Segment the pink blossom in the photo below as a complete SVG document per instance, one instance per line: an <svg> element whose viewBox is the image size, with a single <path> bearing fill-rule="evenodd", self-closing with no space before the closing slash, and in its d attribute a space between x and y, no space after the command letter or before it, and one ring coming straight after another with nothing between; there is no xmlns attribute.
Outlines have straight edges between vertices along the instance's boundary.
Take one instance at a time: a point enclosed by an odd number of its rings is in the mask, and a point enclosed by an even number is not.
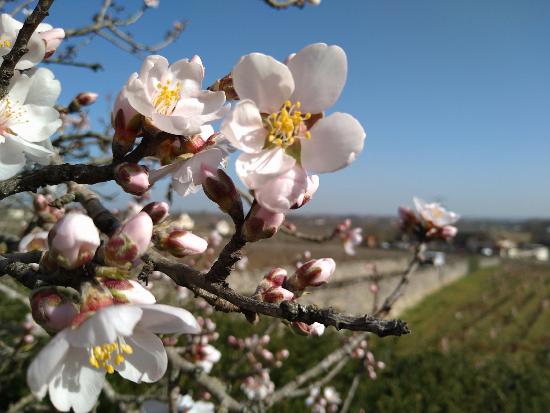
<svg viewBox="0 0 550 413"><path fill-rule="evenodd" d="M127 266L146 252L149 246L151 240L153 228L153 223L151 217L145 212L141 212L127 220L109 240L105 247L105 255L106 261L113 265L122 266Z"/></svg>
<svg viewBox="0 0 550 413"><path fill-rule="evenodd" d="M168 216L169 212L169 205L165 202L151 202L144 207L141 211L146 212L150 216L155 226L165 220Z"/></svg>
<svg viewBox="0 0 550 413"><path fill-rule="evenodd" d="M335 261L331 258L323 258L321 259L317 259L311 260L300 266L292 276L288 278L288 283L294 290L301 291L310 286L319 286L328 282L328 279L331 277L335 270Z"/></svg>
<svg viewBox="0 0 550 413"><path fill-rule="evenodd" d="M54 28L47 24L41 23L37 29L37 31L45 44L45 58L47 58L54 54L57 49L65 37L65 31L61 28Z"/></svg>
<svg viewBox="0 0 550 413"><path fill-rule="evenodd" d="M186 256L200 254L204 253L208 246L208 242L204 239L196 235L189 231L181 229L173 229L159 239L156 243L157 247L168 252L176 257L182 258Z"/></svg>
<svg viewBox="0 0 550 413"><path fill-rule="evenodd" d="M254 242L266 238L270 238L277 232L280 225L284 222L285 216L283 213L275 213L268 209L261 207L258 203L252 207L252 210L245 222L243 232L245 239L249 242Z"/></svg>
<svg viewBox="0 0 550 413"><path fill-rule="evenodd" d="M118 165L115 169L115 181L121 186L124 191L137 196L141 196L147 192L150 186L149 179L149 173L147 168L138 164L125 162Z"/></svg>

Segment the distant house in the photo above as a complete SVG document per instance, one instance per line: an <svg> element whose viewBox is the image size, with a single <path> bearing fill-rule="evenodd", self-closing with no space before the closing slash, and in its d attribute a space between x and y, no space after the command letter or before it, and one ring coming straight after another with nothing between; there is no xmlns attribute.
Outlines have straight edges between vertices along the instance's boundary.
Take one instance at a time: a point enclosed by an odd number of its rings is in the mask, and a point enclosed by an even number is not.
<svg viewBox="0 0 550 413"><path fill-rule="evenodd" d="M534 259L540 261L546 261L550 260L550 252L549 248L543 245L529 243L517 244L509 240L499 241L500 253L502 257L514 259Z"/></svg>

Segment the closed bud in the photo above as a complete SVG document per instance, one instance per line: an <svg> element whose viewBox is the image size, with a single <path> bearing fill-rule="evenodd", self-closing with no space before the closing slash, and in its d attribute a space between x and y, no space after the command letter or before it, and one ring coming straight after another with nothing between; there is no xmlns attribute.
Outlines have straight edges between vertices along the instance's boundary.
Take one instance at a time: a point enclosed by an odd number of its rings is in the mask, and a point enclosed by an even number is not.
<svg viewBox="0 0 550 413"><path fill-rule="evenodd" d="M83 106L87 106L92 104L95 103L98 97L98 94L93 92L80 92L75 98L75 99L79 105Z"/></svg>
<svg viewBox="0 0 550 413"><path fill-rule="evenodd" d="M94 312L100 309L114 304L114 300L109 290L103 285L95 283L86 282L81 285L81 299L80 312L75 321L78 323L85 319L86 313Z"/></svg>
<svg viewBox="0 0 550 413"><path fill-rule="evenodd" d="M140 305L155 304L156 300L153 294L138 282L133 280L108 278L102 278L101 281L104 286L108 289L113 297L115 304L129 304Z"/></svg>
<svg viewBox="0 0 550 413"><path fill-rule="evenodd" d="M168 252L175 257L182 258L186 256L200 254L204 253L209 245L206 240L196 235L189 231L181 229L173 229L165 234L155 236L155 246L160 249Z"/></svg>
<svg viewBox="0 0 550 413"><path fill-rule="evenodd" d="M165 202L153 202L146 205L141 211L148 214L151 218L154 225L158 224L165 220L168 216L169 212L169 205Z"/></svg>
<svg viewBox="0 0 550 413"><path fill-rule="evenodd" d="M45 51L45 58L52 56L61 43L65 37L65 31L61 28L51 28L53 29L46 30L39 33L39 35L45 43L46 50Z"/></svg>
<svg viewBox="0 0 550 413"><path fill-rule="evenodd" d="M115 169L115 181L121 186L124 191L137 196L141 196L146 193L150 186L148 169L145 167L138 164L125 162L118 165Z"/></svg>
<svg viewBox="0 0 550 413"><path fill-rule="evenodd" d="M252 210L245 222L243 229L243 234L247 242L254 242L262 239L269 238L276 234L278 229L285 219L285 215L282 213L276 213L262 207L258 203L252 206Z"/></svg>
<svg viewBox="0 0 550 413"><path fill-rule="evenodd" d="M40 194L38 194L34 197L33 201L33 205L36 212L40 212L45 210L49 207L49 203L47 199L44 195Z"/></svg>
<svg viewBox="0 0 550 413"><path fill-rule="evenodd" d="M446 241L450 240L455 237L458 231L456 227L454 226L449 225L442 227L439 233L441 238Z"/></svg>
<svg viewBox="0 0 550 413"><path fill-rule="evenodd" d="M113 157L117 160L121 158L132 149L136 138L141 131L143 118L130 104L127 97L126 89L124 88L116 98L111 118L111 122L114 129L114 134L112 142Z"/></svg>
<svg viewBox="0 0 550 413"><path fill-rule="evenodd" d="M119 228L115 234L111 237L105 246L105 258L107 262L112 265L125 267L129 265L135 260L145 253L149 246L151 240L153 229L153 222L150 216L145 212L141 212L131 218Z"/></svg>
<svg viewBox="0 0 550 413"><path fill-rule="evenodd" d="M322 324L316 322L310 325L303 322L292 322L291 327L295 332L301 335L308 336L314 336L318 337L324 334L325 326Z"/></svg>
<svg viewBox="0 0 550 413"><path fill-rule="evenodd" d="M293 293L282 287L287 277L287 271L281 268L274 268L265 276L259 284L254 295L255 298L262 301L272 303L278 303L285 301L291 300L295 297Z"/></svg>
<svg viewBox="0 0 550 413"><path fill-rule="evenodd" d="M50 231L48 235L49 259L54 261L60 266L66 269L75 269L87 263L92 260L100 243L99 233L91 218L81 213L75 212L71 212L59 220Z"/></svg>
<svg viewBox="0 0 550 413"><path fill-rule="evenodd" d="M289 291L282 287L276 286L278 287L272 287L268 289L259 292L261 300L265 302L278 304L283 301L288 301L294 299L294 294L290 291Z"/></svg>
<svg viewBox="0 0 550 413"><path fill-rule="evenodd" d="M316 287L326 283L333 273L335 269L335 261L331 258L323 258L321 259L317 259L311 260L300 266L292 276L288 280L288 285L292 287L293 290L298 291L302 291L307 287L312 286Z"/></svg>
<svg viewBox="0 0 550 413"><path fill-rule="evenodd" d="M231 215L234 219L242 221L243 217L242 206L242 200L231 178L221 169L214 169L205 163L201 164L201 180L203 189L208 198L217 204L221 210Z"/></svg>
<svg viewBox="0 0 550 413"><path fill-rule="evenodd" d="M33 319L49 333L54 334L70 325L72 321L79 311L76 293L66 288L60 287L43 287L33 291L30 297L31 311Z"/></svg>

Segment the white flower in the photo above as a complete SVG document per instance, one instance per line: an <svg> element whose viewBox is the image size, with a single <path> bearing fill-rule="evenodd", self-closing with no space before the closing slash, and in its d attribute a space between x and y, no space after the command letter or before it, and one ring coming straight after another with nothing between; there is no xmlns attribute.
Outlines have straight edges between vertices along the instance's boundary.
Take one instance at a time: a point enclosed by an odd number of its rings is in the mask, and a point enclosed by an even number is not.
<svg viewBox="0 0 550 413"><path fill-rule="evenodd" d="M8 14L1 14L0 19L0 64L2 63L4 55L8 54L14 44L20 29L23 27L23 23L20 22L12 17ZM46 52L46 46L44 42L37 31L32 34L26 47L28 50L15 66L16 69L21 70L28 69L34 66L43 60Z"/></svg>
<svg viewBox="0 0 550 413"><path fill-rule="evenodd" d="M202 184L202 177L201 170L203 166L209 167L215 169L222 167L225 162L228 153L216 142L214 145L206 144L199 151L188 158L178 160L157 170L149 171L149 181L151 185L168 174L172 174L172 188L182 196L186 196L197 192ZM214 134L214 129L209 125L201 126L200 138L205 142Z"/></svg>
<svg viewBox="0 0 550 413"><path fill-rule="evenodd" d="M459 220L460 216L454 212L448 211L444 208L438 203L428 203L421 199L414 196L413 200L416 209L418 213L425 222L429 223L434 226L441 228L455 223Z"/></svg>
<svg viewBox="0 0 550 413"><path fill-rule="evenodd" d="M203 369L206 373L210 373L212 369L214 364L218 362L221 358L221 354L214 346L207 344L205 345L199 345L200 347L197 352L195 356L197 359L196 364Z"/></svg>
<svg viewBox="0 0 550 413"><path fill-rule="evenodd" d="M39 68L29 75L16 72L10 82L7 95L0 102L0 180L8 179L22 170L27 159L46 164L53 153L51 145L48 139L61 125L58 111L52 107L59 96L61 88L59 81L54 79L54 75L49 69Z"/></svg>
<svg viewBox="0 0 550 413"><path fill-rule="evenodd" d="M106 372L111 373L115 370L124 378L137 383L158 381L165 373L167 366L167 355L161 340L154 334L175 333L194 334L200 332L200 328L194 317L185 310L161 304L151 305L115 305L102 308L76 326L66 328L57 334L41 351L31 364L27 373L27 381L32 391L37 397L42 398L49 392L51 402L59 411L68 411L72 408L75 413L85 413L92 409L102 389Z"/></svg>
<svg viewBox="0 0 550 413"><path fill-rule="evenodd" d="M345 252L349 255L355 255L355 247L361 244L363 240L362 232L362 228L356 227L358 228L351 228L340 234L341 239L343 242Z"/></svg>
<svg viewBox="0 0 550 413"><path fill-rule="evenodd" d="M228 108L225 104L225 93L201 90L201 86L204 75L204 67L198 58L180 60L170 65L165 57L157 55L146 57L139 74L135 73L130 77L126 86L126 92L129 103L137 111L151 120L154 125L160 130L177 135L191 135L200 133L202 125L210 123L220 118L227 112Z"/></svg>
<svg viewBox="0 0 550 413"><path fill-rule="evenodd" d="M339 47L318 43L306 47L294 55L284 64L264 54L253 53L242 58L233 69L232 74L234 87L241 100L226 118L220 131L235 147L243 152L239 157L236 164L237 173L246 186L258 192L264 185L271 185L270 189L259 195L258 202L274 212L284 212L297 201L307 190L307 172L318 173L335 171L349 165L363 148L365 133L358 121L349 114L337 113L324 117L322 113L336 102L344 86L347 74L347 59L344 51ZM282 186L282 194L278 197L267 197ZM283 176L285 181L274 184L269 182Z"/></svg>

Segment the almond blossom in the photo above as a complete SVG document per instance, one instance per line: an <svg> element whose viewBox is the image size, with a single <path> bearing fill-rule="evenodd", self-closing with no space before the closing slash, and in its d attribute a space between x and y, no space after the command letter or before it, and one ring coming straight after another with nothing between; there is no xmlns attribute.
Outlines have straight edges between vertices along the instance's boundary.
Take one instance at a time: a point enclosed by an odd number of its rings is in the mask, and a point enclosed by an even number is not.
<svg viewBox="0 0 550 413"><path fill-rule="evenodd" d="M73 325L62 330L45 346L31 364L27 373L27 381L33 393L39 398L43 398L48 391L53 406L60 411L68 411L72 408L75 413L86 413L92 409L102 389L106 373L112 374L115 370L124 378L137 383L158 381L165 373L167 366L167 356L162 342L155 334L177 333L195 334L201 331L195 318L184 309L158 304L150 305L113 305L101 308L83 320L78 317L73 320Z"/></svg>
<svg viewBox="0 0 550 413"><path fill-rule="evenodd" d="M46 43L41 37L39 32L41 28L45 30L53 27L46 24L40 24L35 32L32 34L26 47L28 50L17 63L15 68L21 70L28 69L41 62L44 58L46 51ZM23 24L6 13L0 15L0 65L3 60L3 56L9 53L14 44L20 29L23 27Z"/></svg>
<svg viewBox="0 0 550 413"><path fill-rule="evenodd" d="M334 113L325 117L323 112L334 104L340 95L347 76L347 59L345 53L340 47L317 43L308 46L289 58L285 64L261 53L253 53L243 57L232 70L233 86L241 100L223 122L221 132L235 147L243 152L236 162L237 174L247 187L254 190L258 203L275 212L284 212L294 205L307 190L308 184L307 173L319 173L336 171L350 164L363 148L365 133L359 122L347 113Z"/></svg>
<svg viewBox="0 0 550 413"><path fill-rule="evenodd" d="M15 72L10 82L7 95L0 102L0 180L8 179L22 170L26 163L27 159L44 164L49 163L49 158L54 152L48 139L61 125L58 111L53 107L60 93L61 89L59 81L54 79L54 74L49 70L42 67L28 74L22 74Z"/></svg>
<svg viewBox="0 0 550 413"><path fill-rule="evenodd" d="M456 223L459 220L460 216L454 212L448 211L438 203L428 203L420 198L414 197L413 200L416 210L425 223L429 223L434 226L440 228Z"/></svg>
<svg viewBox="0 0 550 413"><path fill-rule="evenodd" d="M137 111L150 120L154 126L163 131L177 135L191 135L200 133L202 125L210 123L220 118L227 112L228 108L225 104L225 94L221 92L213 92L200 89L204 76L204 67L198 55L191 60L183 59L170 65L167 59L158 55L153 55L146 58L139 73L135 73L130 76L126 86L126 96L130 105Z"/></svg>

